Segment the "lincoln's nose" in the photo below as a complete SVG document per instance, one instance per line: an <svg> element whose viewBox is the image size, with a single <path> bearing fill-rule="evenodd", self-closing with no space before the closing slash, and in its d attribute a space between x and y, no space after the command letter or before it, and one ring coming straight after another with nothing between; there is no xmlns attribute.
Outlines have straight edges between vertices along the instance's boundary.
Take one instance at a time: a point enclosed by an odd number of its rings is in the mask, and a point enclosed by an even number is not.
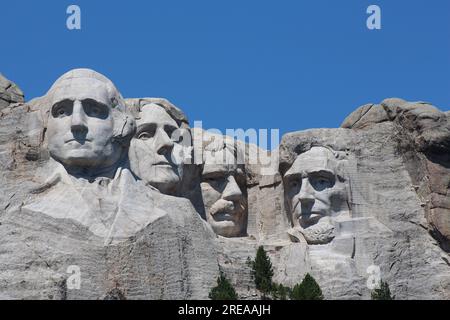
<svg viewBox="0 0 450 320"><path fill-rule="evenodd" d="M313 187L312 187L307 178L303 179L302 184L300 191L299 198L301 204L302 214L307 214L311 213L311 210L315 202L314 191Z"/></svg>

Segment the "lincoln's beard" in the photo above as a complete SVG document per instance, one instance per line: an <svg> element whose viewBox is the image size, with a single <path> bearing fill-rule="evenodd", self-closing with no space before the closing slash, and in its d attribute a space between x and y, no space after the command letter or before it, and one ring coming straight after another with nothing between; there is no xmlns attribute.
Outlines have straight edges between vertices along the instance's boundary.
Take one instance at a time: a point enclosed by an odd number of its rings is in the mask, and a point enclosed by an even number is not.
<svg viewBox="0 0 450 320"><path fill-rule="evenodd" d="M323 217L315 224L304 228L299 225L297 227L300 233L302 233L306 240L308 244L325 244L331 242L335 237L335 227L330 217Z"/></svg>

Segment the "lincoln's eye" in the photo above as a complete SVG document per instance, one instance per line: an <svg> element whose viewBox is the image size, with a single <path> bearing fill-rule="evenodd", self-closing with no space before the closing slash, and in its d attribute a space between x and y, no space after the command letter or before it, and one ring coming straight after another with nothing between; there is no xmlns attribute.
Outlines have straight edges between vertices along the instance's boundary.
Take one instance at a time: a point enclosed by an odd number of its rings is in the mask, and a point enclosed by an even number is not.
<svg viewBox="0 0 450 320"><path fill-rule="evenodd" d="M314 189L318 191L321 191L325 189L329 188L333 186L333 181L329 178L321 176L311 176L309 180Z"/></svg>

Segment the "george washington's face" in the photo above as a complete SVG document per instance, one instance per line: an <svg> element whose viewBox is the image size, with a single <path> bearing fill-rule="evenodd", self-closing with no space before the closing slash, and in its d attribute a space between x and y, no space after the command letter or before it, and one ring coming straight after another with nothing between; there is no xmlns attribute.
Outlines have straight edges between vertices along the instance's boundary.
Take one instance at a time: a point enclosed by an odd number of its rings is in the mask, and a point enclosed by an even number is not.
<svg viewBox="0 0 450 320"><path fill-rule="evenodd" d="M294 227L299 227L309 242L316 243L330 242L333 237L333 229L332 218L340 213L346 200L345 185L338 179L337 168L337 163L332 152L328 149L323 147L313 147L308 151L298 156L293 164L284 176L285 197L291 216Z"/></svg>
<svg viewBox="0 0 450 320"><path fill-rule="evenodd" d="M117 162L121 155L118 145L113 141L114 121L112 115L112 108L107 89L103 83L95 79L83 78L75 78L67 85L55 86L52 96L53 97L48 124L48 135L49 151L52 157L67 167L76 167L95 168L108 167Z"/></svg>

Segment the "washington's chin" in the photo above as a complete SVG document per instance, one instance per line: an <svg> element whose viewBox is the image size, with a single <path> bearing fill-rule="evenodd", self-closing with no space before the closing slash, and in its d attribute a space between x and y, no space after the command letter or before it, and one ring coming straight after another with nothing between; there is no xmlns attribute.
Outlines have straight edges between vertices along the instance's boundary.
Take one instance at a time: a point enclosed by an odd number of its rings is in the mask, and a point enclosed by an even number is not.
<svg viewBox="0 0 450 320"><path fill-rule="evenodd" d="M65 166L72 167L108 167L112 165L117 162L120 158L119 151L113 152L101 152L87 146L76 148L62 152L51 153L51 156L55 159L60 162Z"/></svg>
<svg viewBox="0 0 450 320"><path fill-rule="evenodd" d="M168 186L176 185L180 183L180 179L178 175L177 175L172 171L168 171L163 173L160 172L155 175L151 177L149 177L146 180L148 184L156 186L156 187L161 186L161 187Z"/></svg>

